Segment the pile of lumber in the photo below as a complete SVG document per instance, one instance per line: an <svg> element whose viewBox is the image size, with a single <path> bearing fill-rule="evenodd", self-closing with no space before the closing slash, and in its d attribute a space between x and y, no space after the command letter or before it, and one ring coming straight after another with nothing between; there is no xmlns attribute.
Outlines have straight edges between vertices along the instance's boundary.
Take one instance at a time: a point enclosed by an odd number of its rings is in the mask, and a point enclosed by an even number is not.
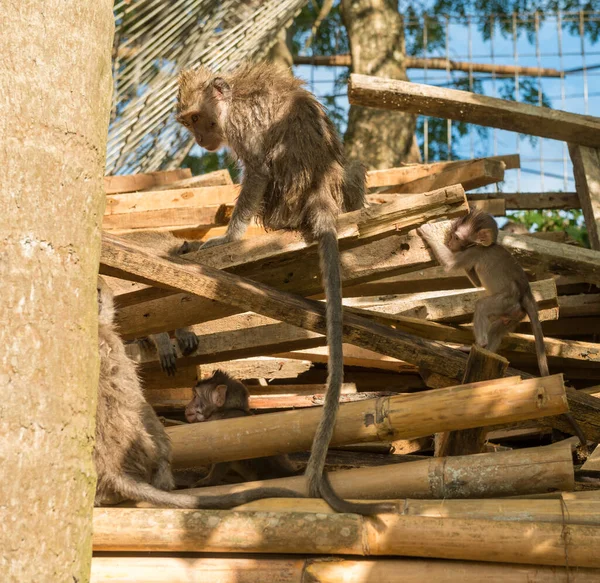
<svg viewBox="0 0 600 583"><path fill-rule="evenodd" d="M440 89L352 75L349 94L351 102L453 118L569 141L575 169L577 193L482 195L468 191L504 180L504 172L520 167L517 155L376 170L368 174L370 208L339 216L338 229L344 290L344 382L340 410L327 462L334 488L343 498L395 500L398 512L368 518L335 514L319 499L261 500L230 511L171 510L140 506L95 509L93 581L335 582L424 581L600 581L600 453L593 451L600 439L600 240L599 120ZM148 400L162 417L173 444L175 470L184 472L217 463L285 453L302 469L321 413L326 377L325 314L316 248L293 233L265 232L255 224L242 241L185 254L180 260L166 259L157 248L135 246L119 236L132 231L169 231L182 239L204 239L223 233L239 191L226 170L192 178L187 169L141 175L108 177L101 268L116 292L119 328L131 357L138 361ZM583 208L592 250L573 244L564 233L516 235L501 232L501 240L527 270L543 324L551 376L539 379L529 322L504 339L499 356L472 345L472 311L483 290L473 288L464 274L443 272L415 230L425 222L463 217L471 205L500 217L512 209ZM196 379L210 375L219 368L246 382L255 416L187 425L183 413ZM189 325L200 339L196 353L178 356L175 376L164 375L157 356L142 349L135 339ZM214 495L256 487L257 482L231 482L200 490ZM577 447L564 413L570 412L587 435L587 448ZM306 494L303 475L267 481Z"/></svg>

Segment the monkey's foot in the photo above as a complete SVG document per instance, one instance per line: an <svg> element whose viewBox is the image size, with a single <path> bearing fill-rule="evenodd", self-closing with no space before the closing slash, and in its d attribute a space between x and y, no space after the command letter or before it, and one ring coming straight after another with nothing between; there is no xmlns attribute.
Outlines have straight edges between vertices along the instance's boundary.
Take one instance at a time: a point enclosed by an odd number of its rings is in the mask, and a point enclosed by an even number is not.
<svg viewBox="0 0 600 583"><path fill-rule="evenodd" d="M170 350L162 349L159 350L159 358L161 369L169 376L174 376L176 372L177 368L177 355L173 347L171 346Z"/></svg>
<svg viewBox="0 0 600 583"><path fill-rule="evenodd" d="M224 236L216 237L209 239L206 241L204 243L200 248L201 250L216 246L224 244L229 242L229 238L225 235Z"/></svg>
<svg viewBox="0 0 600 583"><path fill-rule="evenodd" d="M188 356L196 351L199 345L199 341L198 336L194 333L188 330L183 329L179 329L175 331L175 336L177 340L179 347L181 351L184 356Z"/></svg>

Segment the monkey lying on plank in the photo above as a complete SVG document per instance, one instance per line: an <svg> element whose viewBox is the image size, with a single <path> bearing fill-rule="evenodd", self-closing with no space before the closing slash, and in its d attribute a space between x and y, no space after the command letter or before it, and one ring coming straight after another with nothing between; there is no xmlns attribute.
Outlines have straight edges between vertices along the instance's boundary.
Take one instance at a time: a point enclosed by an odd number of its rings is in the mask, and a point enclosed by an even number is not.
<svg viewBox="0 0 600 583"><path fill-rule="evenodd" d="M149 231L141 231L122 234L120 237L140 247L149 247L154 250L160 251L160 255L167 258L177 257L187 252L190 247L189 243L177 238L169 232ZM168 332L164 332L137 339L142 347L155 351L158 356L162 370L169 376L176 374L176 367L177 355L173 346ZM189 328L185 327L175 330L175 338L183 355L186 356L196 351L198 347L198 336Z"/></svg>
<svg viewBox="0 0 600 583"><path fill-rule="evenodd" d="M337 416L343 376L341 274L336 225L337 214L362 208L365 204L365 169L359 164L348 164L334 126L315 97L303 87L303 82L273 64L245 65L230 73L217 75L202 67L180 73L177 103L177 120L191 131L200 147L212 151L227 146L244 165L243 183L225 235L206 241L204 248L242 239L251 218L257 217L267 229L287 229L301 232L307 239L318 243L322 276L327 304L327 340L329 348L327 389L322 418L315 436L306 473L310 496L324 498L335 511L365 514L393 511L393 504L350 503L341 499L333 490L324 471L325 459Z"/></svg>
<svg viewBox="0 0 600 583"><path fill-rule="evenodd" d="M188 423L212 421L253 415L249 407L249 394L245 385L222 371L216 371L210 378L199 381L194 388L194 397L186 407L185 413ZM251 481L292 476L298 473L286 454L238 461L217 463L212 466L207 476L196 483L195 487L213 486L219 484L230 470L234 470L246 481ZM219 431L216 425L214 431Z"/></svg>
<svg viewBox="0 0 600 583"><path fill-rule="evenodd" d="M494 218L489 214L476 209L453 222L445 242L441 240L437 228L430 224L424 224L417 231L427 243L444 269L463 268L474 286L486 288L486 296L477 301L473 321L476 344L493 352L497 351L505 334L513 331L525 315L529 316L535 340L536 355L541 376L549 376L549 371L543 333L537 309L525 271L507 249L498 242L498 227ZM583 432L570 413L565 413L566 417L584 446L586 442Z"/></svg>
<svg viewBox="0 0 600 583"><path fill-rule="evenodd" d="M113 294L104 280L98 277L98 295L99 325L98 336L100 363L96 420L96 439L93 457L97 474L95 505L115 503L124 499L149 502L161 506L188 508L226 509L264 497L302 497L295 492L279 488L259 488L251 491L221 496L203 497L171 492L174 486L171 464L171 446L167 435L155 412L145 400L134 362L127 356L123 342L115 330Z"/></svg>

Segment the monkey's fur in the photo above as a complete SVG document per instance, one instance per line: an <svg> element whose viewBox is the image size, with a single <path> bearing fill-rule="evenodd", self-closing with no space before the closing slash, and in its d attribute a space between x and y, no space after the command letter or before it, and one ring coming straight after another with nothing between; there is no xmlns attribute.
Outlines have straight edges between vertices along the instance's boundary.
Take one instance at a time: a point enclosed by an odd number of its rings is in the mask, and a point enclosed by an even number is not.
<svg viewBox="0 0 600 583"><path fill-rule="evenodd" d="M455 220L452 224L445 243L440 239L435 226L425 223L417 231L424 238L438 260L446 270L463 268L474 286L486 288L486 296L477 301L473 320L475 340L478 345L496 353L504 335L514 330L525 315L529 316L534 336L537 360L541 376L549 376L549 371L543 333L535 301L525 271L507 249L498 242L498 227L494 218L488 213L475 209L465 216ZM582 444L586 443L584 434L571 414L565 414Z"/></svg>
<svg viewBox="0 0 600 583"><path fill-rule="evenodd" d="M253 415L249 407L249 394L245 385L222 371L216 371L210 378L199 381L194 388L194 397L186 407L185 413L188 423L212 421ZM286 454L238 461L217 463L212 466L207 476L196 483L194 487L200 487L217 485L231 469L235 471L247 481L285 477L296 475L297 471Z"/></svg>
<svg viewBox="0 0 600 583"><path fill-rule="evenodd" d="M201 67L180 73L176 119L191 131L199 145L210 151L227 145L244 165L244 177L241 190L225 235L206 241L205 248L241 239L251 218L257 217L267 229L284 229L300 231L308 241L318 241L321 269L327 304L327 337L329 349L327 392L322 418L315 436L306 472L310 496L322 496L336 511L369 514L391 510L391 504L349 504L335 494L324 472L325 458L335 423L343 378L341 276L336 226L338 213L359 209L365 206L365 169L360 165L346 163L341 142L322 105L303 86L303 82L272 64L245 65L227 75L216 75Z"/></svg>
<svg viewBox="0 0 600 583"><path fill-rule="evenodd" d="M224 496L204 497L170 492L174 486L171 468L171 447L167 434L152 408L145 400L134 362L127 356L123 342L115 330L113 294L103 278L98 278L99 329L98 334L100 365L96 420L96 439L93 457L97 474L95 505L118 502L124 499L149 502L158 506L220 509L229 508L254 500L267 497L300 497L295 492L279 488L266 488Z"/></svg>
<svg viewBox="0 0 600 583"><path fill-rule="evenodd" d="M189 243L177 238L169 232L147 231L124 233L120 237L141 247L148 247L155 251L159 251L161 255L166 258L178 257L187 252L189 248ZM168 332L163 332L145 337L138 340L141 346L155 351L158 355L161 368L166 374L170 376L175 374L177 367L177 354L173 346ZM175 338L184 357L191 354L198 348L198 337L189 327L175 329Z"/></svg>

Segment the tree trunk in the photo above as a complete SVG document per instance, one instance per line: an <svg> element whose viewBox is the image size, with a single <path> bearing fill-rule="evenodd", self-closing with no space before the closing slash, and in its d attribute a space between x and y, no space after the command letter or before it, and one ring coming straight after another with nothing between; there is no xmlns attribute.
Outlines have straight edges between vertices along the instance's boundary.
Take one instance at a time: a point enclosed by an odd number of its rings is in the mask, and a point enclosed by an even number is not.
<svg viewBox="0 0 600 583"><path fill-rule="evenodd" d="M3 24L0 40L0 143L3 149L0 170L0 213L1 221L0 268L2 295L0 306L0 385L3 391L0 412L0 456L3 477L0 481L1 581L58 581L72 583L90 580L92 510L95 488L92 454L98 369L96 278L99 257L100 225L104 207L103 178L111 89L111 49L114 25L111 0L80 2L73 0L24 1L0 3L0 20Z"/></svg>
<svg viewBox="0 0 600 583"><path fill-rule="evenodd" d="M342 0L342 9L343 21L347 29L352 59L352 72L395 79L407 80L404 62L404 40L402 19L398 11L397 2L392 0ZM414 136L416 121L413 115L351 105L349 113L348 125L345 137L345 148L347 156L352 159L359 159L370 169L378 169L394 167L403 162L421 162L419 151Z"/></svg>
<svg viewBox="0 0 600 583"><path fill-rule="evenodd" d="M289 71L290 73L293 65L293 57L289 47L290 37L289 29L284 28L280 30L277 36L277 42L272 46L267 55L267 60Z"/></svg>

